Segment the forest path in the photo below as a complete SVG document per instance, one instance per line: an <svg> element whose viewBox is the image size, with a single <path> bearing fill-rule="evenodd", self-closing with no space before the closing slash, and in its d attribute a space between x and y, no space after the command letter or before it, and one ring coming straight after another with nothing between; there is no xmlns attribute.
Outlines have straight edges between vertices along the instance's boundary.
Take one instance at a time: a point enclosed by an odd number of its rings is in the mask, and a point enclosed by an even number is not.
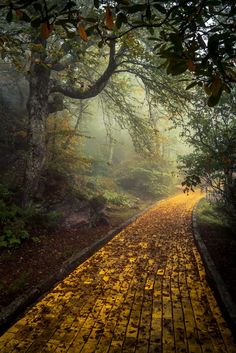
<svg viewBox="0 0 236 353"><path fill-rule="evenodd" d="M183 194L161 201L125 229L89 259L77 268L38 303L0 338L0 353L25 352L30 353L34 352L103 353L125 352L130 353L189 352L236 352L236 347L233 342L231 334L222 316L205 278L205 273L201 259L193 240L191 215L193 206L201 196L198 192L187 196Z"/></svg>

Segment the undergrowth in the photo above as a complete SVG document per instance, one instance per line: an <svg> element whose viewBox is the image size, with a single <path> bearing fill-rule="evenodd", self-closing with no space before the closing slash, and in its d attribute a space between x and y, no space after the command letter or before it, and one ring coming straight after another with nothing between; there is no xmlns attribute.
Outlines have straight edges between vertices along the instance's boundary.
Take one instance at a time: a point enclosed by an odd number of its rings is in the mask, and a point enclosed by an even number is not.
<svg viewBox="0 0 236 353"><path fill-rule="evenodd" d="M47 213L39 206L33 204L27 207L23 208L18 205L13 192L8 189L4 184L0 184L0 247L10 247L19 245L25 240L31 238L34 242L39 240L36 236L31 236L31 232L33 228L37 227L44 228L50 228L56 225L59 215L54 212Z"/></svg>
<svg viewBox="0 0 236 353"><path fill-rule="evenodd" d="M216 204L211 203L206 200L207 199L202 199L199 203L197 207L197 215L199 222L213 225L218 226L226 227L230 226L228 221L219 209Z"/></svg>

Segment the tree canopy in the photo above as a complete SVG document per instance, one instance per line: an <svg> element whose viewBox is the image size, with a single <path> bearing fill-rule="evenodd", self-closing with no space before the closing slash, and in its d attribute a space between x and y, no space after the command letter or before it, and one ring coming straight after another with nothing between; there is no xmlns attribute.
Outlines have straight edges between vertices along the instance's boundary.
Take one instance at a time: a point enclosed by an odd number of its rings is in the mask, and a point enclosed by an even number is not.
<svg viewBox="0 0 236 353"><path fill-rule="evenodd" d="M131 1L127 0L113 1L88 1L85 6L82 1L16 0L14 1L3 1L1 8L8 23L15 22L19 25L14 31L19 34L21 22L24 28L23 32L34 30L44 41L57 32L63 38L80 37L89 47L95 40L100 48L106 44L110 45L113 41L126 36L135 31L139 31L140 41L143 36L143 29L149 30L150 47L153 53L162 59L167 72L172 75L178 75L188 70L193 74L193 81L190 86L197 84L203 87L209 96L208 105L213 106L218 102L223 91L230 91L232 84L236 82L235 65L235 50L236 28L235 22L236 6L234 0L222 1L203 0L191 1ZM9 37L4 29L1 39L2 48L6 48L13 42L16 46L22 38L13 38L13 32ZM101 79L103 82L107 80L113 70L115 62L111 59L108 71L106 71ZM91 89L81 95L82 98L92 96L98 92ZM78 97L80 93L72 91L66 91L67 94ZM101 91L103 84L97 82L97 89ZM57 87L56 89L65 93L65 88ZM52 62L47 63L53 66ZM25 23L30 23L26 27Z"/></svg>

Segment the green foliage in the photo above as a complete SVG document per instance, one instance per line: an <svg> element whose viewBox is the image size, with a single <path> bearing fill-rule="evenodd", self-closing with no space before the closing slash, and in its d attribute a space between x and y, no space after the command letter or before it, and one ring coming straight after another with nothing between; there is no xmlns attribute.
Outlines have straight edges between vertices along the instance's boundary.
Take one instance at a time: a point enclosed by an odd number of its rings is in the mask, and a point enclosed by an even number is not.
<svg viewBox="0 0 236 353"><path fill-rule="evenodd" d="M37 228L50 230L54 229L58 226L58 222L59 222L61 216L59 212L53 211L48 212L43 209L39 208L35 208L34 211L34 212L30 218L26 220L28 221L27 222L32 228L37 229Z"/></svg>
<svg viewBox="0 0 236 353"><path fill-rule="evenodd" d="M89 177L87 182L85 192L87 189L87 197L90 198L95 195L99 195L103 197L105 201L109 204L114 205L126 207L132 207L134 202L135 202L134 198L127 194L121 191L118 186L112 178L112 176L108 176L104 176L104 169L99 169L102 175L95 174L95 176ZM96 174L98 171L96 168ZM107 172L108 175L110 174Z"/></svg>
<svg viewBox="0 0 236 353"><path fill-rule="evenodd" d="M229 92L233 83L235 83L235 69L234 65L235 49L235 5L232 0L222 1L203 0L181 1L168 1L159 3L155 1L124 1L108 2L106 8L103 1L89 1L85 4L80 1L68 1L65 5L65 1L48 1L43 2L38 0L26 1L3 1L1 8L5 28L13 23L21 28L21 32L37 31L39 36L46 40L61 30L63 38L86 42L93 36L97 41L98 46L101 47L112 38L124 37L131 32L137 31L142 39L145 35L145 29L151 33L154 44L152 52L163 59L163 64L168 74L179 75L187 71L192 72L194 81L201 87L207 86L209 94L208 105L212 106L217 104L223 91ZM10 36L5 36L3 44L4 51L13 42L16 48L17 44Z"/></svg>
<svg viewBox="0 0 236 353"><path fill-rule="evenodd" d="M104 197L108 202L109 203L114 205L127 207L131 207L133 206L133 202L131 202L130 198L125 194L120 192L120 193L114 191L110 191L106 190L103 194Z"/></svg>
<svg viewBox="0 0 236 353"><path fill-rule="evenodd" d="M199 202L199 203L197 207L197 215L199 222L219 226L228 226L228 223L223 214L220 213L216 206L208 202L208 201L204 199Z"/></svg>
<svg viewBox="0 0 236 353"><path fill-rule="evenodd" d="M100 160L95 160L95 158L92 162L91 169L91 174L95 175L94 176L98 175L102 176L106 176L109 175L111 167L105 162Z"/></svg>
<svg viewBox="0 0 236 353"><path fill-rule="evenodd" d="M190 190L193 191L194 191L194 187L198 186L201 182L199 176L195 175L187 175L185 178L185 179L181 184L183 188L183 191L187 193L188 194Z"/></svg>
<svg viewBox="0 0 236 353"><path fill-rule="evenodd" d="M223 95L221 103L212 109L208 109L202 105L200 101L196 101L196 105L180 123L182 129L182 136L192 148L193 152L179 158L179 167L184 175L185 181L181 184L188 190L192 189L196 186L201 183L205 184L209 189L219 193L223 197L223 201L228 209L236 209L236 196L235 173L234 173L236 162L236 109L235 92L229 95Z"/></svg>
<svg viewBox="0 0 236 353"><path fill-rule="evenodd" d="M26 228L25 215L27 215L28 211L21 208L14 203L12 199L13 195L8 189L1 184L0 187L0 227L1 231L0 240L0 247L5 247L9 246L18 245L25 239L29 238L29 234Z"/></svg>
<svg viewBox="0 0 236 353"><path fill-rule="evenodd" d="M3 224L3 231L1 236L0 237L0 247L7 247L16 245L20 245L22 241L29 238L29 234L27 230L25 228L26 225L24 221L20 219L18 220L19 219L4 218L8 220L3 222L1 221L2 226Z"/></svg>
<svg viewBox="0 0 236 353"><path fill-rule="evenodd" d="M199 203L196 210L199 222L214 225L212 226L217 226L230 228L233 233L236 234L236 214L235 210L230 210L224 207L226 206L220 201L215 202L207 201L206 199L202 199Z"/></svg>
<svg viewBox="0 0 236 353"><path fill-rule="evenodd" d="M11 199L12 195L12 192L6 187L2 184L0 184L0 196L2 200L7 201L10 199Z"/></svg>
<svg viewBox="0 0 236 353"><path fill-rule="evenodd" d="M128 190L135 193L136 195L146 197L156 198L169 193L172 179L171 176L164 172L162 172L157 169L145 166L133 166L129 169L126 169L126 173L118 177L118 182L124 190Z"/></svg>
<svg viewBox="0 0 236 353"><path fill-rule="evenodd" d="M51 228L56 226L58 221L59 215L55 212L45 212L40 208L35 205L33 205L23 208L17 205L14 199L14 195L7 187L0 183L0 247L6 247L17 246L21 244L25 240L30 238L30 231L34 228L38 227L43 228ZM39 239L36 237L32 237L33 242Z"/></svg>

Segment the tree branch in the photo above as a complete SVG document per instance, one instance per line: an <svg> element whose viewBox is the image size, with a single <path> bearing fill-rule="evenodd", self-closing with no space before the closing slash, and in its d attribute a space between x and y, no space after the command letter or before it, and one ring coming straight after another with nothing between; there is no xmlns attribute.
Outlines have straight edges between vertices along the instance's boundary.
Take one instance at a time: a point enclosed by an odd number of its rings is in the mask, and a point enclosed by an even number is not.
<svg viewBox="0 0 236 353"><path fill-rule="evenodd" d="M103 74L100 77L92 86L85 91L81 91L81 89L77 87L66 86L56 82L53 85L50 91L51 93L56 92L61 93L66 96L69 97L76 99L86 99L94 97L98 95L104 88L108 82L118 65L116 61L115 52L115 41L110 41L109 48L110 46L109 62L107 67Z"/></svg>

